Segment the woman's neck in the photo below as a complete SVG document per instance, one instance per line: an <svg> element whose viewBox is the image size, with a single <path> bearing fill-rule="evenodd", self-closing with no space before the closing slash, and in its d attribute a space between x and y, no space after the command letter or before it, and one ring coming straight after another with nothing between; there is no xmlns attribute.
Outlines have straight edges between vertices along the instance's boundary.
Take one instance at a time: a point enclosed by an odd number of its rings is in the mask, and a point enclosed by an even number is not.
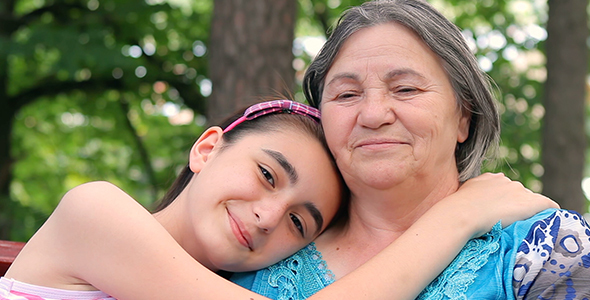
<svg viewBox="0 0 590 300"><path fill-rule="evenodd" d="M384 190L379 190L368 187L364 187L351 190L352 193L350 206L350 226L360 226L402 233L424 214L429 209L435 204L456 191L460 185L456 175L443 178L426 178L410 179L395 185L388 189Z"/></svg>
<svg viewBox="0 0 590 300"><path fill-rule="evenodd" d="M399 237L430 208L435 204L458 189L459 184L456 176L455 179L441 180L429 182L421 179L420 184L400 184L388 190L375 190L366 187L357 191L352 191L348 222L343 226L331 228L316 240L316 244L333 272L339 278L349 273L378 253Z"/></svg>

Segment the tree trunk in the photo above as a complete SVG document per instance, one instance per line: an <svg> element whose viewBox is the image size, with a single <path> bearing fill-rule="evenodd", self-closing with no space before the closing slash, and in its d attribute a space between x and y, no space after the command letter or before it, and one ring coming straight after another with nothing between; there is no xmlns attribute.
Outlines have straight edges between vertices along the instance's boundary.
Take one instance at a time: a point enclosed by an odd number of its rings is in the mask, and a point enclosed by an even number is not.
<svg viewBox="0 0 590 300"><path fill-rule="evenodd" d="M543 193L556 201L564 208L578 211L582 213L586 212L586 201L581 188L585 163L586 140L584 123L585 117L585 92L588 61L586 40L588 36L587 13L588 0L549 0L549 15L547 27L548 35L546 42L547 72L547 80L545 84L545 115L542 135L542 161L545 171L542 179L543 183Z"/></svg>
<svg viewBox="0 0 590 300"><path fill-rule="evenodd" d="M294 82L294 77L292 45L294 37L294 26L296 18L297 2L293 0L275 0L271 1L263 0L215 0L209 47L209 74L213 87L212 93L208 101L208 119L210 124L216 124L239 108L260 101L261 97L274 96L280 94L288 96L292 93Z"/></svg>

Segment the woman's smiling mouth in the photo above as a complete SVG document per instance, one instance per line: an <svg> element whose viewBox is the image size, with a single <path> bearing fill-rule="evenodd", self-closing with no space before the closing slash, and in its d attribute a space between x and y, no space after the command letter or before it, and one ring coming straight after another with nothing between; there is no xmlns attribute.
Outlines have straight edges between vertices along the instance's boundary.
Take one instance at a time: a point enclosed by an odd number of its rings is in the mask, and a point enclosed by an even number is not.
<svg viewBox="0 0 590 300"><path fill-rule="evenodd" d="M368 139L362 140L354 144L353 143L353 148L365 149L370 150L377 150L387 148L394 146L403 145L409 145L409 143L394 139L388 139L374 138L376 139L371 138L373 139Z"/></svg>

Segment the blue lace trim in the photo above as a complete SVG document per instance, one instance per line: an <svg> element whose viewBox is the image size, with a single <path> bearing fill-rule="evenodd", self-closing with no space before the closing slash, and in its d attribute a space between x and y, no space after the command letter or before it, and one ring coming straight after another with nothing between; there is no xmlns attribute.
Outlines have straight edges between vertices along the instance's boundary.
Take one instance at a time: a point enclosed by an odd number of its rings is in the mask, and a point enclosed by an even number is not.
<svg viewBox="0 0 590 300"><path fill-rule="evenodd" d="M477 239L470 240L451 264L421 293L417 299L467 299L465 294L470 285L474 283L478 271L488 262L490 255L498 251L500 247L499 239L502 233L502 228L499 222L492 228L491 232ZM320 252L316 249L315 244L311 243L290 257L268 268L269 273L268 284L278 290L277 300L295 300L307 298L335 281L335 276L324 261Z"/></svg>
<svg viewBox="0 0 590 300"><path fill-rule="evenodd" d="M335 277L331 270L328 269L327 264L323 259L321 254L316 248L314 242L310 244L293 255L268 268L270 274L268 278L268 283L273 287L278 288L278 296L277 300L288 300L305 299L335 281Z"/></svg>
<svg viewBox="0 0 590 300"><path fill-rule="evenodd" d="M472 284L477 276L476 272L482 268L488 261L490 255L496 252L500 247L499 240L502 233L501 223L497 223L490 232L479 238L470 240L451 264L421 293L417 299L427 299L431 300L446 299L467 299L465 294L470 285Z"/></svg>

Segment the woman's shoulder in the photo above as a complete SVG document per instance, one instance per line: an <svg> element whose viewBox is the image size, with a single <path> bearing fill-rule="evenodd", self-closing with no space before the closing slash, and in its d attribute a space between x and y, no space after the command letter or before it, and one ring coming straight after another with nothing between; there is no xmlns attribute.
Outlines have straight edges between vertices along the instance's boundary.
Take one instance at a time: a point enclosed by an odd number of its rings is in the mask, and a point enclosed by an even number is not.
<svg viewBox="0 0 590 300"><path fill-rule="evenodd" d="M521 235L528 239L537 232L539 228L545 228L550 225L551 229L548 233L554 235L559 231L568 228L575 230L584 230L588 225L583 215L577 212L568 210L551 208L544 210L525 220L518 221L507 227L503 230L507 233L517 236Z"/></svg>
<svg viewBox="0 0 590 300"><path fill-rule="evenodd" d="M521 241L517 248L512 279L514 291L518 299L535 298L550 292L558 298L571 299L571 295L586 295L590 293L590 227L584 217L579 213L562 209L554 209L542 212L530 220L527 233Z"/></svg>
<svg viewBox="0 0 590 300"><path fill-rule="evenodd" d="M460 294L472 298L484 299L501 298L512 293L519 299L534 299L542 293L555 292L558 296L550 299L567 299L567 291L577 291L579 295L590 291L590 263L585 263L590 255L590 229L582 216L578 213L561 209L547 209L526 220L518 221L503 229L499 223L486 235L469 241L452 263L425 290L419 299L430 299L431 295L448 294ZM505 289L490 287L505 287Z"/></svg>
<svg viewBox="0 0 590 300"><path fill-rule="evenodd" d="M547 261L549 257L554 256L560 251L565 251L573 253L586 247L586 251L590 251L590 228L583 215L577 212L563 209L547 209L526 220L518 221L503 230L504 237L505 242L512 243L513 248L516 253L517 259L525 257L535 256L543 262Z"/></svg>
<svg viewBox="0 0 590 300"><path fill-rule="evenodd" d="M571 258L582 255L590 256L590 227L584 217L577 212L561 209L551 209L543 212L524 222L526 226L522 226L526 233L517 235L522 238L515 240L520 244L517 248L517 258L536 256L544 263L558 256L562 256Z"/></svg>

